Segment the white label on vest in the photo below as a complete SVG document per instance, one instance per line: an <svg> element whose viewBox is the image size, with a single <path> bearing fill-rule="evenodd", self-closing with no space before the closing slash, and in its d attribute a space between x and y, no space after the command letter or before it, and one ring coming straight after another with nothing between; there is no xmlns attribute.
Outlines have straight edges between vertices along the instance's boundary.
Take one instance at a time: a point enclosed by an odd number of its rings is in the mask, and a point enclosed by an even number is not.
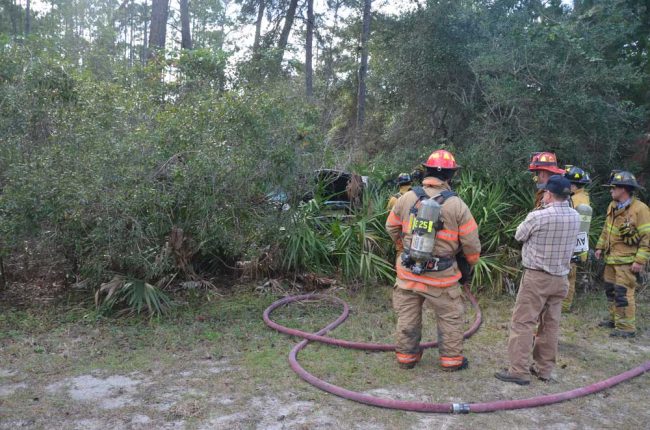
<svg viewBox="0 0 650 430"><path fill-rule="evenodd" d="M578 232L577 240L575 250L574 248L574 253L580 253L585 252L589 250L589 244L588 239L587 232Z"/></svg>

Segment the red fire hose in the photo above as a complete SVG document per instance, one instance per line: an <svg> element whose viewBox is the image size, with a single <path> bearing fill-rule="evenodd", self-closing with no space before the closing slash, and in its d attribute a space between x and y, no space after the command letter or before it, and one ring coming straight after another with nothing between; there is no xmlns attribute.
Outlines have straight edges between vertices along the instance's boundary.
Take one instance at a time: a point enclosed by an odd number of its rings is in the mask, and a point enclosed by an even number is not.
<svg viewBox="0 0 650 430"><path fill-rule="evenodd" d="M302 379L318 388L335 395L361 403L386 408L420 412L453 413L488 412L526 408L548 405L596 393L638 376L650 370L650 360L637 367L602 381L583 387L564 392L525 399L472 403L432 403L389 399L377 397L345 389L322 380L307 372L297 361L297 354L312 340L332 345L355 349L379 351L392 351L396 345L354 342L324 336L346 320L349 314L349 306L342 300L335 297L313 294L296 296L290 296L272 303L264 312L263 319L268 326L280 332L303 338L291 351L289 355L290 366ZM342 305L343 311L337 319L318 332L313 334L283 326L271 320L270 315L277 308L291 303L315 299L326 299L334 301ZM477 331L482 321L481 312L475 297L466 288L466 293L476 311L476 320L464 335L467 339ZM420 344L424 348L431 348L437 346L437 342Z"/></svg>

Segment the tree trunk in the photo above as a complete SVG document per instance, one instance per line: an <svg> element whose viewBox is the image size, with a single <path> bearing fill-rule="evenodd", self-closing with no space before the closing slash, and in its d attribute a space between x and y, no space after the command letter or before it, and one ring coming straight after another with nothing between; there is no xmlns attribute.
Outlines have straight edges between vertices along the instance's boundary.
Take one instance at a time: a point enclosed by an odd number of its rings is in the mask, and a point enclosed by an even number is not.
<svg viewBox="0 0 650 430"><path fill-rule="evenodd" d="M145 1L143 11L143 43L141 55L141 63L144 64L148 55L148 33L147 33L149 25L147 18L149 16L148 11L148 4L146 0Z"/></svg>
<svg viewBox="0 0 650 430"><path fill-rule="evenodd" d="M11 22L12 28L12 33L14 40L17 38L18 34L18 16L17 18L18 8L16 4L15 5L15 0L13 0L11 5L10 14L9 14Z"/></svg>
<svg viewBox="0 0 650 430"><path fill-rule="evenodd" d="M7 281L6 283L6 278L4 264L2 257L1 255L0 257L0 290L2 290L6 287Z"/></svg>
<svg viewBox="0 0 650 430"><path fill-rule="evenodd" d="M30 33L31 21L30 0L26 0L25 11L25 37L29 36Z"/></svg>
<svg viewBox="0 0 650 430"><path fill-rule="evenodd" d="M370 31L371 9L371 4L372 0L364 0L363 20L362 24L361 45L361 56L358 74L357 116L356 129L357 143L360 143L362 133L365 120L366 85L365 79L366 79L368 60L368 43Z"/></svg>
<svg viewBox="0 0 650 430"><path fill-rule="evenodd" d="M192 43L190 27L189 4L189 0L180 0L181 27L182 28L181 33L182 37L181 46L182 49L192 49Z"/></svg>
<svg viewBox="0 0 650 430"><path fill-rule="evenodd" d="M154 57L156 49L165 49L166 31L166 27L169 9L169 0L152 0L151 11L151 19L149 39L149 46L150 50L149 54L149 58Z"/></svg>
<svg viewBox="0 0 650 430"><path fill-rule="evenodd" d="M133 0L130 1L129 22L129 28L130 26L129 33L129 65L132 67L134 64L135 55L134 42L134 35L136 30L135 27L135 8L133 4Z"/></svg>
<svg viewBox="0 0 650 430"><path fill-rule="evenodd" d="M253 53L253 60L256 62L261 59L261 30L266 4L265 0L259 0L259 4L257 18L255 25L255 31L253 47L252 49Z"/></svg>
<svg viewBox="0 0 650 430"><path fill-rule="evenodd" d="M307 0L307 24L306 35L305 58L305 73L306 95L309 100L313 97L313 83L312 50L314 26L314 11L313 13L314 0Z"/></svg>
<svg viewBox="0 0 650 430"><path fill-rule="evenodd" d="M324 54L324 79L326 83L328 90L330 86L336 82L336 76L334 72L334 38L333 36L329 38L329 40L326 51ZM333 23L331 29L332 34L336 34L338 29L339 11L342 1L338 0L334 4L334 10Z"/></svg>
<svg viewBox="0 0 650 430"><path fill-rule="evenodd" d="M276 59L275 61L278 72L281 67L282 58L288 42L288 40L292 26L295 17L295 13L297 8L298 0L291 0L286 14L283 28L280 37L277 48Z"/></svg>

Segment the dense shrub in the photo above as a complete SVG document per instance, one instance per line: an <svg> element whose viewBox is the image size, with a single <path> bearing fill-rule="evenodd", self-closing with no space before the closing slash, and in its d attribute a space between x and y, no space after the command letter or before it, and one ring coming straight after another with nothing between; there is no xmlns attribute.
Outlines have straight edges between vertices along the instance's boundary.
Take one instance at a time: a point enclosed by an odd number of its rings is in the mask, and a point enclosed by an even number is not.
<svg viewBox="0 0 650 430"><path fill-rule="evenodd" d="M112 82L99 81L85 74L62 73L59 65L50 66L56 73L40 74L37 82L18 72L0 86L3 93L12 95L11 103L22 110L22 100L36 97L49 124L47 137L40 141L25 141L28 126L3 129L2 158L3 162L0 229L6 248L18 250L23 240L35 238L59 249L69 260L72 270L95 285L117 273L156 285L178 271L192 279L201 270L214 273L225 264L255 256L264 246L277 240L283 220L266 199L266 194L280 188L295 198L304 192L306 173L326 162L327 153L314 154L309 142L319 140L312 124L318 119L315 111L288 86L262 92L253 90L223 94L209 83L200 91L162 102L152 97L151 84L152 71L146 69L121 72ZM3 111L2 123L17 122L15 111ZM182 81L171 84L177 89ZM43 94L60 94L58 98Z"/></svg>

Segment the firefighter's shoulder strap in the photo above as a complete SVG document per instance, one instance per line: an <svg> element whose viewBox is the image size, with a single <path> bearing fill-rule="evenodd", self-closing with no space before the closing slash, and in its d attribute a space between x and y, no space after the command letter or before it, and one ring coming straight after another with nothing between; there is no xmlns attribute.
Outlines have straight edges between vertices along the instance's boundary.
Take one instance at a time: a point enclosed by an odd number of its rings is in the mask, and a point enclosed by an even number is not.
<svg viewBox="0 0 650 430"><path fill-rule="evenodd" d="M430 197L428 195L425 191L423 187L419 186L415 186L410 190L416 193L417 199L410 211L412 213L417 214L417 204L422 200L426 199L431 198L441 205L448 199L452 197L458 196L458 194L453 191L449 190L445 190L437 195Z"/></svg>
<svg viewBox="0 0 650 430"><path fill-rule="evenodd" d="M424 199L429 198L429 197L424 190L424 188L420 186L417 186L410 189L416 194L417 198L416 203Z"/></svg>
<svg viewBox="0 0 650 430"><path fill-rule="evenodd" d="M459 195L455 192L450 190L445 190L438 195L433 197L438 203L442 205L446 200L452 197L456 197Z"/></svg>

